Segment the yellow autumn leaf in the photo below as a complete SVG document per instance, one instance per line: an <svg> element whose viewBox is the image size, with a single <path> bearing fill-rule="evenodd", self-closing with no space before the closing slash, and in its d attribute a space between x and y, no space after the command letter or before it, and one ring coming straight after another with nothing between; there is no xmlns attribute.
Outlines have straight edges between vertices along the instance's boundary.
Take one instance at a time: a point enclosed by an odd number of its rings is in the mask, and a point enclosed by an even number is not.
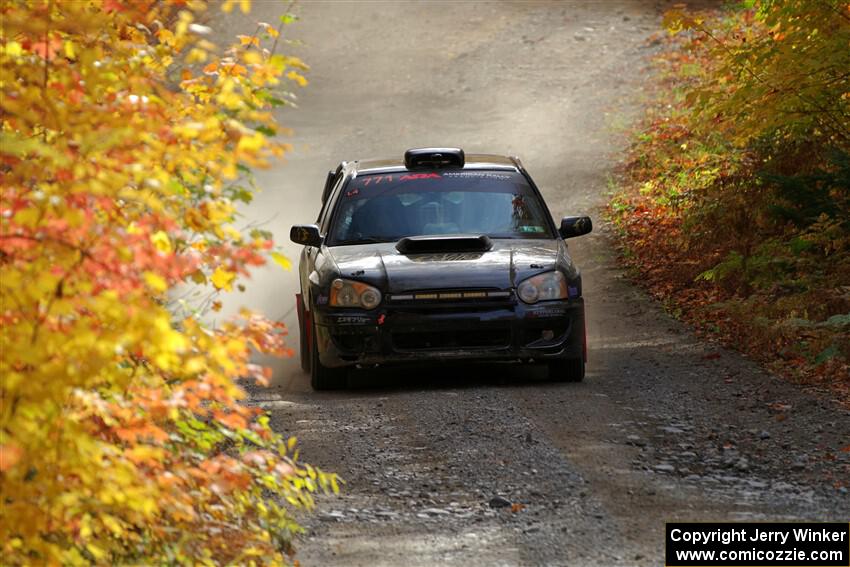
<svg viewBox="0 0 850 567"><path fill-rule="evenodd" d="M274 261L286 270L290 270L292 266L291 262L287 257L282 254L278 252L272 252L270 255Z"/></svg>
<svg viewBox="0 0 850 567"><path fill-rule="evenodd" d="M243 61L248 64L253 65L258 65L263 62L263 58L259 51L253 50L255 51L249 51L243 54Z"/></svg>
<svg viewBox="0 0 850 567"><path fill-rule="evenodd" d="M74 43L71 41L64 41L64 53L67 58L72 59L76 59L76 53Z"/></svg>
<svg viewBox="0 0 850 567"><path fill-rule="evenodd" d="M256 152L265 144L266 138L264 135L258 132L252 135L245 135L241 136L237 145L237 152Z"/></svg>
<svg viewBox="0 0 850 567"><path fill-rule="evenodd" d="M286 75L287 78L296 82L299 86L303 87L307 85L308 83L307 79L294 70L290 70Z"/></svg>
<svg viewBox="0 0 850 567"><path fill-rule="evenodd" d="M202 209L209 221L215 225L219 225L229 220L233 215L235 210L233 206L225 202L215 201L205 203Z"/></svg>
<svg viewBox="0 0 850 567"><path fill-rule="evenodd" d="M174 33L170 30L166 29L162 29L158 31L157 36L160 41L161 42L166 45L173 45L175 38Z"/></svg>
<svg viewBox="0 0 850 567"><path fill-rule="evenodd" d="M24 226L31 227L35 227L41 217L41 213L39 209L32 207L19 210L14 216L14 221Z"/></svg>
<svg viewBox="0 0 850 567"><path fill-rule="evenodd" d="M14 57L22 55L23 51L22 46L19 42L15 41L8 41L4 45L0 45L0 52L4 52L8 55Z"/></svg>
<svg viewBox="0 0 850 567"><path fill-rule="evenodd" d="M192 48L189 52L186 58L186 62L189 64L202 63L206 62L208 55L207 51L202 49L196 48Z"/></svg>
<svg viewBox="0 0 850 567"><path fill-rule="evenodd" d="M106 558L107 554L105 550L99 546L93 543L86 544L86 548L93 557L97 560L102 560Z"/></svg>
<svg viewBox="0 0 850 567"><path fill-rule="evenodd" d="M160 230L155 233L151 235L151 241L159 252L166 253L171 253L173 249L171 242L168 236L165 232Z"/></svg>
<svg viewBox="0 0 850 567"><path fill-rule="evenodd" d="M79 532L81 537L85 539L89 538L92 534L91 522L91 518L89 514L85 514L81 520L80 525Z"/></svg>
<svg viewBox="0 0 850 567"><path fill-rule="evenodd" d="M101 518L101 520L106 527L117 537L122 537L124 533L124 530L119 521L115 517L105 514Z"/></svg>
<svg viewBox="0 0 850 567"><path fill-rule="evenodd" d="M157 292L163 292L168 288L167 283L165 279L161 276L153 272L148 271L143 274L144 279L147 285L153 290Z"/></svg>
<svg viewBox="0 0 850 567"><path fill-rule="evenodd" d="M228 291L232 291L232 286L234 279L235 281L236 274L221 267L217 267L210 279L216 289Z"/></svg>
<svg viewBox="0 0 850 567"><path fill-rule="evenodd" d="M241 242L243 237L241 233L234 227L230 225L226 225L228 226L223 227L222 232L232 241L237 242Z"/></svg>

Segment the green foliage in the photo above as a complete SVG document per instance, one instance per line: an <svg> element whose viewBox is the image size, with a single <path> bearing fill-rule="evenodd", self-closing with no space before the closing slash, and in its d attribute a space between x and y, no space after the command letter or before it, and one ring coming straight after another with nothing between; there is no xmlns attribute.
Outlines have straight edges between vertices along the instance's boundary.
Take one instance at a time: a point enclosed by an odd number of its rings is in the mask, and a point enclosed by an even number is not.
<svg viewBox="0 0 850 567"><path fill-rule="evenodd" d="M754 0L720 12L693 13L676 8L665 15L669 47L658 59L658 96L635 136L625 169L625 191L615 197L610 211L644 279L662 297L675 298L692 320L721 328L732 341L768 356L788 358L805 372L834 377L847 385L850 336L847 327L821 324L850 311L850 46L850 2L835 0ZM814 322L809 328L782 324L795 318ZM793 354L801 350L790 346L805 344L806 356Z"/></svg>
<svg viewBox="0 0 850 567"><path fill-rule="evenodd" d="M780 221L790 221L798 228L803 229L812 225L824 216L838 220L845 231L850 231L850 154L838 149L834 149L826 155L824 163L808 173L786 175L766 170L761 177L775 188L776 201L769 206L769 211Z"/></svg>

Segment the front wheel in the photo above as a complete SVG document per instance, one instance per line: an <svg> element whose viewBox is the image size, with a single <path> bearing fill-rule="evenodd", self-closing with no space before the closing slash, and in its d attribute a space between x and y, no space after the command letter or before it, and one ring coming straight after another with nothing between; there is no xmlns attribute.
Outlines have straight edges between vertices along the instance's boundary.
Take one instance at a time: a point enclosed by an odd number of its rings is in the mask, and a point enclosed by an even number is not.
<svg viewBox="0 0 850 567"><path fill-rule="evenodd" d="M549 380L557 382L580 382L584 379L585 373L585 361L581 358L571 358L569 359L562 359L555 361L549 363Z"/></svg>
<svg viewBox="0 0 850 567"><path fill-rule="evenodd" d="M341 368L331 368L323 366L319 360L318 347L317 348L318 339L315 323L311 327L310 345L311 351L310 363L311 385L314 390L318 391L340 389L346 387L347 377L347 370L345 367Z"/></svg>

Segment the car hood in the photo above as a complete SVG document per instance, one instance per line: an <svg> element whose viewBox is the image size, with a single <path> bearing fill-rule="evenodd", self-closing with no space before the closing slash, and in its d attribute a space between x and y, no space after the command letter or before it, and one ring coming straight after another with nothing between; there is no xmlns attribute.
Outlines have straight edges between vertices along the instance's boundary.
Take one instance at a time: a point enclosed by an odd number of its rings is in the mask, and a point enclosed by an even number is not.
<svg viewBox="0 0 850 567"><path fill-rule="evenodd" d="M355 279L375 285L386 292L399 293L432 289L493 288L502 290L514 288L519 282L535 274L559 268L572 280L578 275L562 240L520 239L494 239L491 250L480 252L451 252L403 254L396 250L396 243L382 243L333 247L327 249L328 258L339 277Z"/></svg>

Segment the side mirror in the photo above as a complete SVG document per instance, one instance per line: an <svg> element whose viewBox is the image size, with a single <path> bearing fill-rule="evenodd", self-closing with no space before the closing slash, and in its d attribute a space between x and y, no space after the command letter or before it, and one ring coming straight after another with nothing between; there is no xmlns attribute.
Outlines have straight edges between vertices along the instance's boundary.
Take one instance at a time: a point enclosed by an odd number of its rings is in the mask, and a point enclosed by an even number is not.
<svg viewBox="0 0 850 567"><path fill-rule="evenodd" d="M566 239L584 235L590 233L592 230L592 222L589 216L572 216L562 218L559 232L562 238Z"/></svg>
<svg viewBox="0 0 850 567"><path fill-rule="evenodd" d="M290 232L290 239L295 243L307 246L320 247L323 241L317 225L313 224L306 225L292 225Z"/></svg>

